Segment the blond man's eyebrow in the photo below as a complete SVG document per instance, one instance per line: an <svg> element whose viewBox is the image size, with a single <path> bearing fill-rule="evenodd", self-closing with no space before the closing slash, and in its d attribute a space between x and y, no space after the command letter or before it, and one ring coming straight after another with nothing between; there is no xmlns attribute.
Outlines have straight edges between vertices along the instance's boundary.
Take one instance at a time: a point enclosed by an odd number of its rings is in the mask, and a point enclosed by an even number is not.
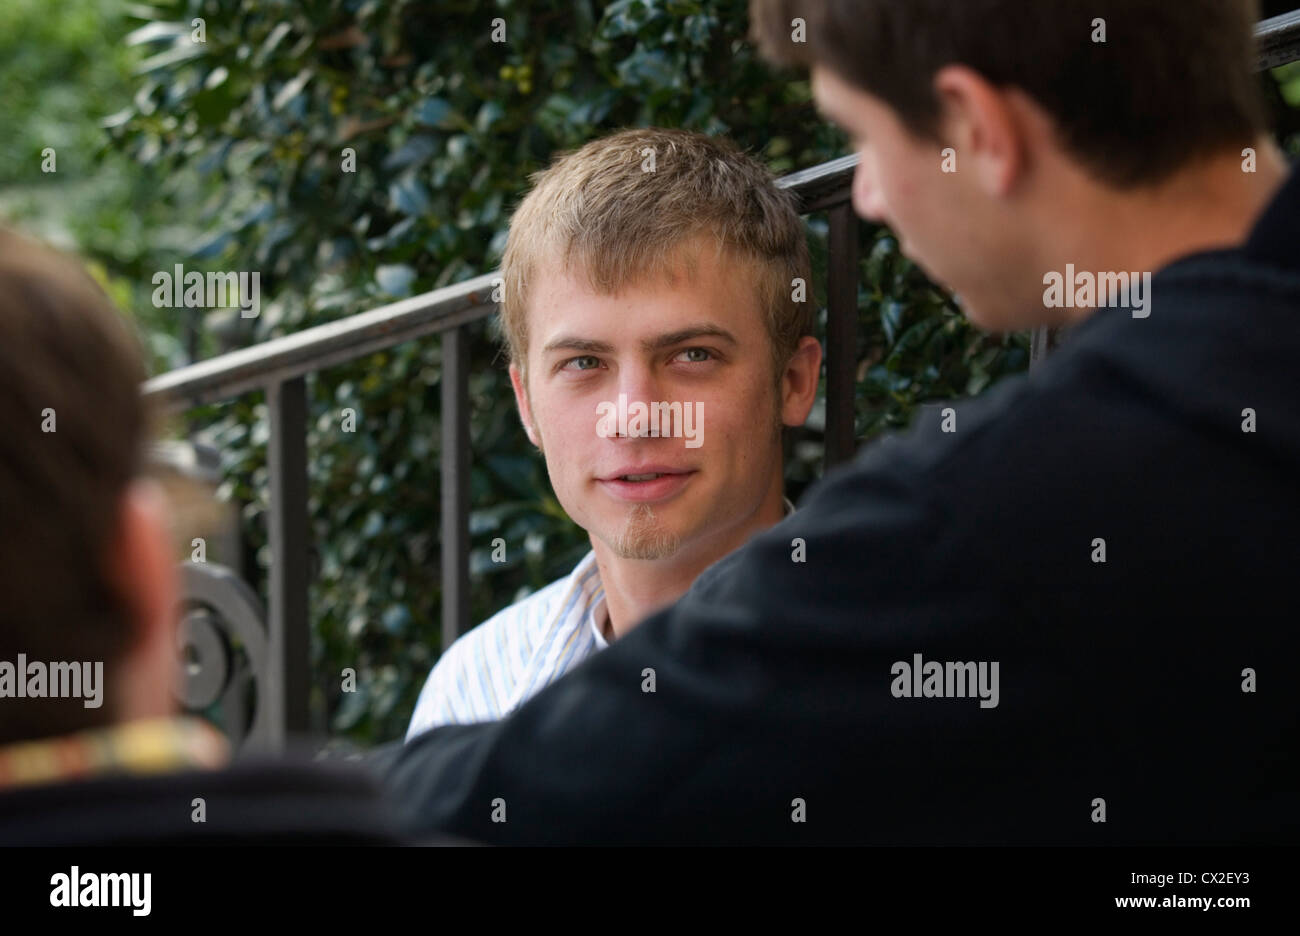
<svg viewBox="0 0 1300 936"><path fill-rule="evenodd" d="M701 338L716 338L734 345L740 344L735 336L729 331L719 326L711 324L700 324L691 326L661 335L651 339L646 339L641 342L643 349L649 351L661 350L670 347Z"/></svg>
<svg viewBox="0 0 1300 936"><path fill-rule="evenodd" d="M588 353L611 353L615 350L612 345L604 342L572 336L558 336L546 344L543 349L543 354L561 350Z"/></svg>
<svg viewBox="0 0 1300 936"><path fill-rule="evenodd" d="M716 338L733 345L740 344L735 336L725 328L711 324L697 324L640 341L644 351L657 351L701 338ZM594 354L609 354L614 352L614 347L606 342L566 335L560 335L548 342L542 349L543 353L558 351L569 351Z"/></svg>

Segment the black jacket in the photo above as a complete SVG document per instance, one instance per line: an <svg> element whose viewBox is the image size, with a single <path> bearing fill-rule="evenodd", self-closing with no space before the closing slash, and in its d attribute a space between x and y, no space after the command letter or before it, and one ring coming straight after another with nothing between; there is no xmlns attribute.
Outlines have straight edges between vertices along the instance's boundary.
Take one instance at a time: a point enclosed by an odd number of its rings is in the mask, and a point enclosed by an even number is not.
<svg viewBox="0 0 1300 936"><path fill-rule="evenodd" d="M222 770L188 770L147 776L115 775L0 792L0 846L265 844L316 845L399 844L398 828L373 779L363 772L341 765L257 760L240 762ZM195 799L202 799L202 823L194 820L200 813Z"/></svg>
<svg viewBox="0 0 1300 936"><path fill-rule="evenodd" d="M807 493L796 514L708 570L684 598L543 691L501 723L441 728L373 758L411 826L493 842L1166 843L1300 841L1300 528L1300 177L1294 173L1244 246L1182 258L1155 276L1149 318L1104 308L1077 326L1040 370L955 406L956 432L943 432L941 412L928 413L904 435L874 443ZM998 705L982 707L978 698L901 698L900 663L998 662Z"/></svg>

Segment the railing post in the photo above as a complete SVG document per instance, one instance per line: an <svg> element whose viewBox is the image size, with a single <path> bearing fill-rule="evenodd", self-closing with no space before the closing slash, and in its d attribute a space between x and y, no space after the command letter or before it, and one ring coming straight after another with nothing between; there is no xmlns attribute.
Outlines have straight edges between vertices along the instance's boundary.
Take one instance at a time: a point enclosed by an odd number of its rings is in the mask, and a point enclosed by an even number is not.
<svg viewBox="0 0 1300 936"><path fill-rule="evenodd" d="M444 332L442 339L441 414L441 568L442 590L442 648L444 652L457 637L469 630L469 578L468 555L469 474L468 337L463 328L456 327Z"/></svg>
<svg viewBox="0 0 1300 936"><path fill-rule="evenodd" d="M824 471L851 459L856 449L854 422L857 351L857 300L859 261L858 219L849 201L830 207L827 215L829 220L826 350L827 384L825 406L826 421Z"/></svg>
<svg viewBox="0 0 1300 936"><path fill-rule="evenodd" d="M1031 330L1031 344L1030 349L1029 372L1033 373L1044 363L1048 356L1055 348L1056 330L1049 326L1039 326Z"/></svg>
<svg viewBox="0 0 1300 936"><path fill-rule="evenodd" d="M268 468L269 472L269 545L272 557L270 568L268 666L263 685L259 686L258 706L267 706L268 739L272 749L283 750L288 733L307 731L310 635L308 621L309 539L306 444L307 410L305 377L297 377L268 386L266 395L269 414Z"/></svg>

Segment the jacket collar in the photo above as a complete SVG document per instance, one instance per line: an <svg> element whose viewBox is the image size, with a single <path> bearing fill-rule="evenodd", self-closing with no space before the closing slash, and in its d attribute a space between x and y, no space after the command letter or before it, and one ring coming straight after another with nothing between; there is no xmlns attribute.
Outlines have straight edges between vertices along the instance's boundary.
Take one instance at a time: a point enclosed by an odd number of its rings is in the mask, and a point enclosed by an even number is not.
<svg viewBox="0 0 1300 936"><path fill-rule="evenodd" d="M1292 168L1288 178L1260 217L1244 245L1243 252L1252 261L1285 269L1300 270L1300 168Z"/></svg>

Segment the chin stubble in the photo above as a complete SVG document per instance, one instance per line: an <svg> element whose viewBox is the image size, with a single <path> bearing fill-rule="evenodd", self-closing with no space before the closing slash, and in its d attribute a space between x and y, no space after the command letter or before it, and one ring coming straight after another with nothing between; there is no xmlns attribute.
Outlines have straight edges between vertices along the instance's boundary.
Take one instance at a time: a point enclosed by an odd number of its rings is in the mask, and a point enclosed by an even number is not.
<svg viewBox="0 0 1300 936"><path fill-rule="evenodd" d="M624 559L658 560L672 557L680 547L679 536L663 526L650 504L638 504L633 506L621 531L610 544L615 554Z"/></svg>

